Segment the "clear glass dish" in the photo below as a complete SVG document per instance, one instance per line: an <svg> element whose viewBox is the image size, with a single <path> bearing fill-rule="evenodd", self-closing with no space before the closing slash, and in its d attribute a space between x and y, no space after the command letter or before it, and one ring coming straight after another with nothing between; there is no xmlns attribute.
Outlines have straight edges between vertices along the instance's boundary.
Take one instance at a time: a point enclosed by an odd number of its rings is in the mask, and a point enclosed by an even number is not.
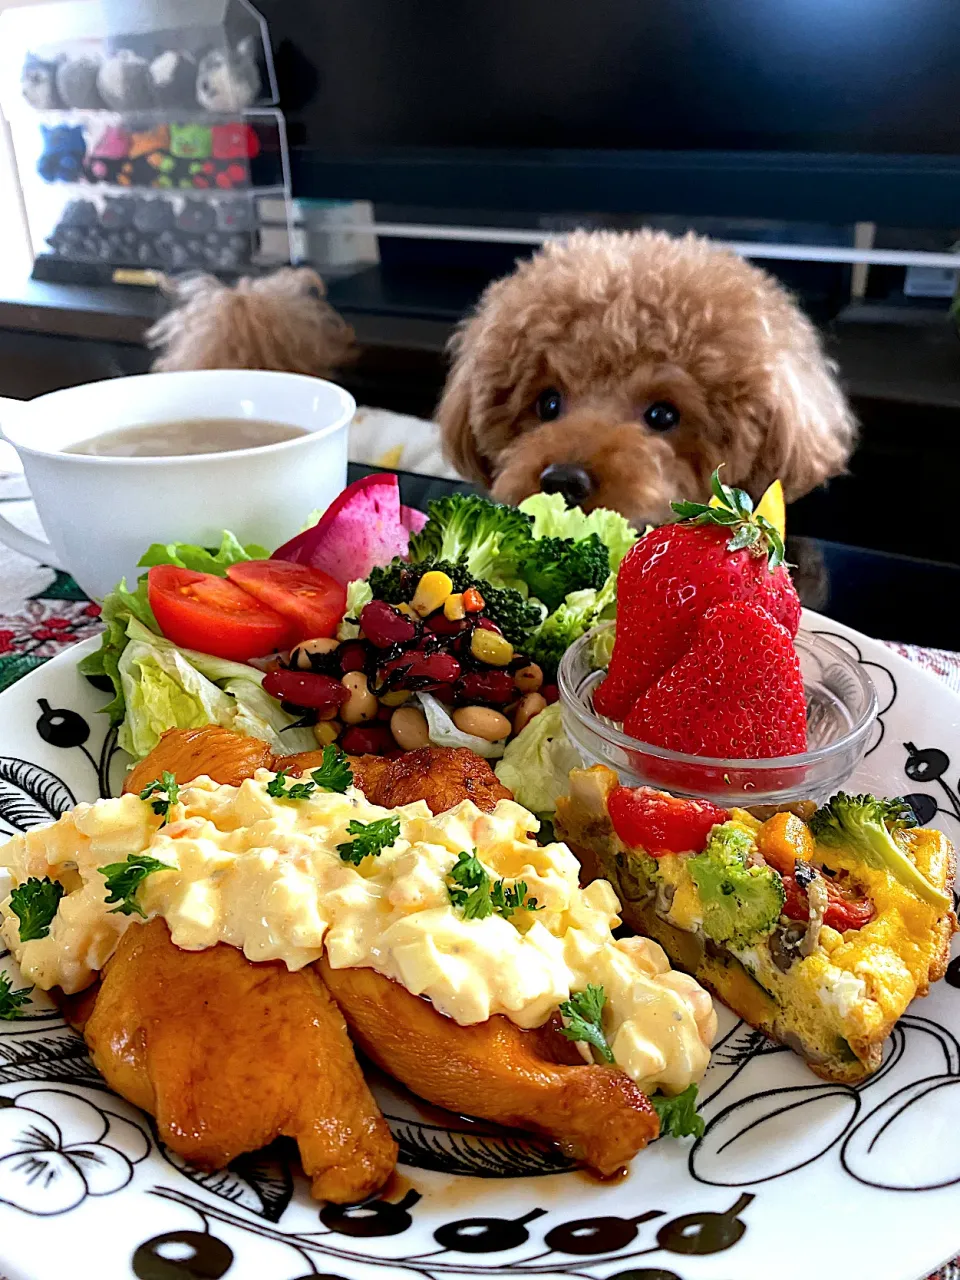
<svg viewBox="0 0 960 1280"><path fill-rule="evenodd" d="M564 727L569 738L586 765L601 763L615 769L624 785L648 785L686 796L706 798L727 807L733 805L778 804L801 799L822 800L843 786L865 754L878 712L877 693L865 669L828 638L800 629L795 641L802 671L806 696L809 750L802 754L764 760L720 759L695 756L644 743L624 733L619 724L595 712L591 695L606 673L594 656L615 624L611 622L589 631L568 649L559 665L558 682Z"/></svg>

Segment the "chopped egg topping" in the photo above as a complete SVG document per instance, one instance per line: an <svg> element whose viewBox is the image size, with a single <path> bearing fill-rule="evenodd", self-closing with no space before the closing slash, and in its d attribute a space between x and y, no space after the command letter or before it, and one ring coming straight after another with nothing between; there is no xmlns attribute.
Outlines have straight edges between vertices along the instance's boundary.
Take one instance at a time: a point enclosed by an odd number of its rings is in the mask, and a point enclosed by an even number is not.
<svg viewBox="0 0 960 1280"><path fill-rule="evenodd" d="M594 982L605 987L603 1029L618 1064L646 1091L680 1092L704 1074L717 1024L710 997L691 977L672 971L660 946L644 938L614 939L611 931L620 923L614 891L605 880L579 888L577 860L564 844L537 845L538 820L513 801L501 801L490 815L468 800L435 817L423 801L390 811L372 805L352 786L343 794L318 790L302 801L271 797L266 789L272 775L263 770L234 788L203 777L182 788L162 827L150 804L133 795L79 805L51 826L16 836L0 849L0 863L18 885L31 876L57 878L66 890L46 937L22 943L8 897L0 906L0 931L27 980L71 993L88 986L138 916L111 912L101 866L145 853L172 868L147 875L135 900L147 917L163 916L176 946L193 951L223 942L241 949L251 961L282 960L292 971L317 960L324 951L333 968L372 967L464 1026L502 1013L523 1029L542 1025L571 994ZM468 919L450 898L449 875L460 853L474 851L492 881L526 882L526 903L535 897L538 909ZM393 845L353 866L336 848L351 839L347 824L397 818L401 833Z"/></svg>

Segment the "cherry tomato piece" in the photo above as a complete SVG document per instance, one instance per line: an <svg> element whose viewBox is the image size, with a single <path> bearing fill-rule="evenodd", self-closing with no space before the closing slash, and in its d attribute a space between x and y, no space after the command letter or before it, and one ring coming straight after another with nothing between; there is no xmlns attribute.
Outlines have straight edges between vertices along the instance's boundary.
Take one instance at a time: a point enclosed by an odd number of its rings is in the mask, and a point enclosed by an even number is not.
<svg viewBox="0 0 960 1280"><path fill-rule="evenodd" d="M682 799L648 787L633 788L617 787L609 797L608 808L615 831L625 845L641 848L654 858L665 854L703 851L712 826L729 819L729 812L704 800Z"/></svg>
<svg viewBox="0 0 960 1280"><path fill-rule="evenodd" d="M324 709L332 706L339 707L348 701L350 694L341 682L323 674L296 671L278 670L267 673L262 686L267 693L281 700L306 708Z"/></svg>
<svg viewBox="0 0 960 1280"><path fill-rule="evenodd" d="M289 619L293 638L297 640L333 637L346 608L346 592L344 587L323 571L312 567L279 560L241 562L230 566L227 571L228 579L249 593L266 606Z"/></svg>
<svg viewBox="0 0 960 1280"><path fill-rule="evenodd" d="M822 876L827 891L828 903L822 922L841 933L851 929L860 929L874 917L875 909L870 900L845 887L838 884L828 876ZM807 891L798 884L794 874L782 875L786 896L783 914L796 921L805 922L809 920L809 905Z"/></svg>
<svg viewBox="0 0 960 1280"><path fill-rule="evenodd" d="M286 646L291 638L289 619L262 604L244 590L223 578L170 565L151 567L148 577L148 596L150 605L163 635L177 645L239 662L266 655Z"/></svg>

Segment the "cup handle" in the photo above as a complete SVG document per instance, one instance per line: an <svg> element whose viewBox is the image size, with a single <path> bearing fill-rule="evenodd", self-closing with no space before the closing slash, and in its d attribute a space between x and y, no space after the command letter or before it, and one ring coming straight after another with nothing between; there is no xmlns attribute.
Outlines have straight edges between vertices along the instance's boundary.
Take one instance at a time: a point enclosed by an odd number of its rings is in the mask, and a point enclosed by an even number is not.
<svg viewBox="0 0 960 1280"><path fill-rule="evenodd" d="M27 533L15 525L0 513L0 541L15 551L56 569L64 569L49 542Z"/></svg>

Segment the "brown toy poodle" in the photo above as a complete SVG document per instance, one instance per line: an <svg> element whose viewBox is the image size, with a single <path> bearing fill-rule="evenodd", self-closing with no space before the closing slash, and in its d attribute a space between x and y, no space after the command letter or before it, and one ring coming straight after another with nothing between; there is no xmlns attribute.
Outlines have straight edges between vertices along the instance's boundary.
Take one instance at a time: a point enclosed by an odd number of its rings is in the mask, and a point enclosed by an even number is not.
<svg viewBox="0 0 960 1280"><path fill-rule="evenodd" d="M165 287L175 306L151 327L146 336L147 344L162 351L151 367L156 371L214 369L252 369L275 370L325 377L355 356L353 331L326 301L323 281L309 268L283 268L267 276L243 278L231 288L209 275L195 275L168 282Z"/></svg>
<svg viewBox="0 0 960 1280"><path fill-rule="evenodd" d="M724 462L723 481L745 488L756 498L773 479L781 477L789 501L843 471L855 441L855 424L814 329L783 288L762 270L692 234L679 238L643 230L639 233L579 232L549 245L488 289L453 341L454 361L438 410L446 454L462 474L489 487L494 497L514 504L538 490L562 492L573 504L614 507L639 524L668 520L673 497L708 498L711 472Z"/></svg>

